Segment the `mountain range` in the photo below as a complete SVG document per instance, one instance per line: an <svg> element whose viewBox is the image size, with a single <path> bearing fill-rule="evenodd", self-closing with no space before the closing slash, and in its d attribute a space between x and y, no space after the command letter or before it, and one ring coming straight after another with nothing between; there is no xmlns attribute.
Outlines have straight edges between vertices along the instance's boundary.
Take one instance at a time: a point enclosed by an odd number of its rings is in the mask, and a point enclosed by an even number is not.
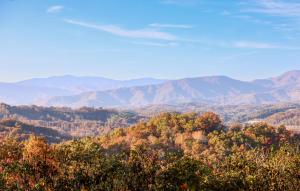
<svg viewBox="0 0 300 191"><path fill-rule="evenodd" d="M59 106L80 107L84 106L101 107L138 107L150 105L165 104L199 103L212 104L232 105L239 104L268 104L282 102L295 102L300 101L300 71L295 70L287 72L280 76L266 79L261 79L250 81L242 81L230 78L226 76L213 76L193 78L188 78L176 80L161 80L149 78L121 81L95 77L82 77L66 76L35 79L28 80L12 84L0 84L0 101L6 102L12 104L34 104L50 106Z"/></svg>
<svg viewBox="0 0 300 191"><path fill-rule="evenodd" d="M152 78L143 78L127 80L116 80L107 78L99 77L86 77L88 76L79 77L68 75L65 76L57 76L46 78L36 78L22 81L15 84L25 86L30 86L44 88L56 88L61 89L74 94L86 92L91 91L103 91L107 90L120 88L125 87L130 87L147 85L158 84L166 81Z"/></svg>
<svg viewBox="0 0 300 191"><path fill-rule="evenodd" d="M165 80L162 80L150 78L144 78L128 80L116 80L100 77L80 77L68 75L64 76L57 76L46 78L35 78L14 83L0 83L0 102L4 102L10 104L17 105L21 105L34 104L41 105L41 103L53 97L60 96L69 96L79 94L85 92L98 91L102 91L124 87L142 86L144 85L157 84L165 82Z"/></svg>

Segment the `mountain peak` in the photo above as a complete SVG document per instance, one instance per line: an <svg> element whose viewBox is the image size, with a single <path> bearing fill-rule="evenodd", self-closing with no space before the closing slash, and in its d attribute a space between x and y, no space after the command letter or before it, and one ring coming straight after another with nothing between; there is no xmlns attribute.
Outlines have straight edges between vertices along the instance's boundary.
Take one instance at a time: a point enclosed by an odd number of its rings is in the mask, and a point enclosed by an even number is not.
<svg viewBox="0 0 300 191"><path fill-rule="evenodd" d="M272 78L272 81L276 83L276 84L281 86L284 85L292 85L296 83L297 84L299 84L300 82L300 70L292 70L294 71L289 71L285 73L278 77Z"/></svg>
<svg viewBox="0 0 300 191"><path fill-rule="evenodd" d="M296 76L300 76L300 70L294 70L286 72L282 75L280 76L289 76L287 77Z"/></svg>
<svg viewBox="0 0 300 191"><path fill-rule="evenodd" d="M198 77L192 78L194 77L179 79L182 80L196 80L194 79L198 80L211 81L215 81L230 80L235 80L227 76L221 75L214 75L212 76L208 76Z"/></svg>

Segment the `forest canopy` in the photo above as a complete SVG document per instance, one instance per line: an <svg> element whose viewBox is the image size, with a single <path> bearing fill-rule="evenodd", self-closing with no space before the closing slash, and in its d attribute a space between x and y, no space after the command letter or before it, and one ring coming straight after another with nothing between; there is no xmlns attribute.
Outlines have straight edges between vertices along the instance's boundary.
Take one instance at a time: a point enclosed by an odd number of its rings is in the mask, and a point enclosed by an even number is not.
<svg viewBox="0 0 300 191"><path fill-rule="evenodd" d="M300 190L300 170L299 135L286 130L284 126L275 127L264 123L241 125L236 124L231 126L224 125L217 114L209 112L200 115L193 113L180 114L176 113L163 113L144 122L140 122L127 128L118 128L106 134L97 137L85 138L63 142L58 144L48 144L44 137L30 136L28 140L19 141L15 136L7 136L0 142L0 190L130 190L264 190Z"/></svg>

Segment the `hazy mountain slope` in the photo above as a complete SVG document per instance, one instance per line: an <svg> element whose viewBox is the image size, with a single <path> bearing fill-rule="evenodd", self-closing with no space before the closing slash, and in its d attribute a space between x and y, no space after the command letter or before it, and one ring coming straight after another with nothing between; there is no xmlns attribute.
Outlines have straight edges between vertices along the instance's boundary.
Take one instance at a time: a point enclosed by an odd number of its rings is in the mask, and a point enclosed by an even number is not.
<svg viewBox="0 0 300 191"><path fill-rule="evenodd" d="M56 88L40 87L24 86L8 83L0 83L0 102L3 102L11 104L31 104L41 99L46 99L55 96L61 96L72 95L69 91Z"/></svg>
<svg viewBox="0 0 300 191"><path fill-rule="evenodd" d="M215 77L192 78L183 79L181 80L169 81L159 85L153 85L119 89L107 91L93 92L81 94L74 96L58 97L51 99L47 102L47 105L57 105L61 106L65 105L73 107L88 106L102 106L106 107L117 106L125 106L129 105L134 106L140 106L152 104L175 104L189 102L224 102L230 97L237 96L243 94L248 94L266 90L266 88L260 86L252 83L235 80L224 76L213 76Z"/></svg>
<svg viewBox="0 0 300 191"><path fill-rule="evenodd" d="M263 95L266 96L270 97L270 99L274 100L270 103L286 101L295 102L296 102L300 100L300 70L296 70L294 71L290 71L283 74L277 77L272 78L263 80L255 80L254 83L262 86L267 87L271 90L269 91L263 92ZM257 96L261 98L260 94L258 92Z"/></svg>
<svg viewBox="0 0 300 191"><path fill-rule="evenodd" d="M178 80L170 80L166 81L149 78L121 81L98 77L85 77L63 76L47 78L32 79L14 84L0 83L0 102L5 102L11 104L30 104L78 107L85 106L108 107L131 106L141 106L157 104L169 104L188 103L193 102L197 103L218 104L269 104L281 102L295 102L300 101L300 71L290 71L280 76L272 78L256 80L249 82L236 80L225 76L217 76L194 78L189 78Z"/></svg>
<svg viewBox="0 0 300 191"><path fill-rule="evenodd" d="M296 71L291 71L287 72L280 76L279 77L271 78L271 80L276 87L300 87L300 70L294 70Z"/></svg>
<svg viewBox="0 0 300 191"><path fill-rule="evenodd" d="M300 70L293 70L295 71L290 71L283 74L277 77L270 78L268 79L264 79L254 80L253 83L261 86L268 87L276 88L281 87L290 87L294 88L296 87L300 87Z"/></svg>
<svg viewBox="0 0 300 191"><path fill-rule="evenodd" d="M45 78L36 78L23 81L16 83L19 85L23 85L39 87L57 88L64 89L70 91L74 93L81 93L91 91L100 91L114 89L124 87L128 87L148 85L163 83L166 80L162 80L151 78L144 78L128 80L116 80L100 77L79 77L67 75L65 76L60 76Z"/></svg>
<svg viewBox="0 0 300 191"><path fill-rule="evenodd" d="M160 80L151 78L145 78L129 80L119 81L121 80L115 80L99 77L86 77L64 76L57 76L59 77L41 78L37 78L15 83L0 83L0 102L4 102L10 104L16 105L29 104L34 104L43 105L43 100L47 100L51 97L73 95L78 94L84 92L104 90L113 89L124 87L140 86L144 85L164 83L164 80Z"/></svg>
<svg viewBox="0 0 300 191"><path fill-rule="evenodd" d="M102 106L107 107L130 106L142 106L160 104L174 104L196 102L194 103L222 104L226 105L231 104L269 104L281 102L295 102L300 101L300 71L290 71L280 76L272 78L257 80L250 82L241 81L229 78L225 76L216 76L196 78L188 78L180 80L167 81L167 82L161 84L118 89L106 91L97 91L80 94L73 96L63 96L52 98L45 105L54 105L75 107L86 106Z"/></svg>

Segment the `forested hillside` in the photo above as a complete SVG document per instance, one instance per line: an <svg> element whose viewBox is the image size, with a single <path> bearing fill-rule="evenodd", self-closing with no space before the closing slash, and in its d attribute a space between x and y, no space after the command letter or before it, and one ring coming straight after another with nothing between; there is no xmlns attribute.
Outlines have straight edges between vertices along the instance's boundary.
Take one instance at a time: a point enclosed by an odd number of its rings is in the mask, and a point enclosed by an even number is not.
<svg viewBox="0 0 300 191"><path fill-rule="evenodd" d="M0 118L7 119L15 119L34 126L38 126L48 128L62 133L74 137L93 136L101 134L109 131L117 127L125 127L135 123L142 119L142 118L133 112L128 112L126 111L120 112L116 110L109 109L95 108L91 108L83 107L79 109L52 107L26 106L12 106L5 104L0 104Z"/></svg>
<svg viewBox="0 0 300 191"><path fill-rule="evenodd" d="M10 136L14 137L18 140L26 140L28 139L30 135L41 136L45 138L49 143L56 143L72 139L70 135L62 133L62 132L49 128L36 126L23 123L23 122L13 119L2 119L4 120L0 120L0 140L4 140L2 139L8 136Z"/></svg>
<svg viewBox="0 0 300 191"><path fill-rule="evenodd" d="M273 124L280 124L278 123L273 123L273 121L269 121L269 117L273 115L281 115L289 111L291 117L294 110L295 114L300 108L300 104L296 103L287 103L273 104L251 105L213 105L205 104L187 103L189 104L167 105L156 105L138 108L133 110L141 115L148 116L154 116L159 113L172 112L193 112L201 114L207 111L211 111L218 114L222 118L223 122L227 124L234 123L246 123L252 120L256 120L262 121L266 120ZM286 121L282 121L281 125L289 125Z"/></svg>
<svg viewBox="0 0 300 191"><path fill-rule="evenodd" d="M134 108L130 110L123 110L96 108L91 108L85 107L78 109L55 107L23 106L12 106L5 104L0 104L0 119L15 121L32 127L32 133L36 132L33 127L40 128L45 130L45 137L51 131L53 131L62 135L75 138L100 135L109 132L115 128L125 128L140 121L144 121L161 113L170 112L179 112L177 113L194 112L200 114L209 111L217 113L225 124L245 123L259 121L265 121L273 125L284 125L289 129L296 131L300 130L299 116L300 104L292 104L260 105L261 106L250 105L213 106L201 104L192 104L172 105L160 105L138 108Z"/></svg>
<svg viewBox="0 0 300 191"><path fill-rule="evenodd" d="M290 129L292 129L300 132L300 109L298 108L296 109L291 109L289 110L276 113L266 118L265 121L266 121L271 124L278 125L284 125L288 127Z"/></svg>
<svg viewBox="0 0 300 191"><path fill-rule="evenodd" d="M97 137L65 142L55 145L49 145L43 138L32 136L29 140L21 142L17 141L12 137L6 137L0 146L0 190L130 190L134 191L143 190L292 190L300 190L300 157L299 148L300 138L298 134L291 133L282 126L274 127L264 123L228 126L224 125L216 114L209 112L201 115L193 113L182 114L174 113L165 113L152 118L148 121L138 123L128 128L118 128L108 134Z"/></svg>

